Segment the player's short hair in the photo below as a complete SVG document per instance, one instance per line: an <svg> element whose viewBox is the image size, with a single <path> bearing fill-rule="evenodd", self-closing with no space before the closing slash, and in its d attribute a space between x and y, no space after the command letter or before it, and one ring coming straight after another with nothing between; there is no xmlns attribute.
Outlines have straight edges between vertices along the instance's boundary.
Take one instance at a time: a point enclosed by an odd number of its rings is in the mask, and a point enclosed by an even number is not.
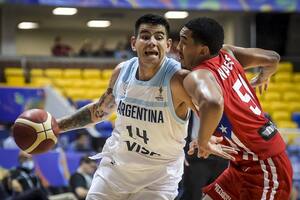
<svg viewBox="0 0 300 200"><path fill-rule="evenodd" d="M193 37L195 43L198 44L202 44L207 45L209 49L211 54L217 54L220 50L221 49L224 42L224 31L222 26L215 20L211 18L203 17L199 17L201 18L196 18L191 20L184 25L187 28L191 31L192 31L192 39Z"/></svg>
<svg viewBox="0 0 300 200"><path fill-rule="evenodd" d="M164 26L166 30L167 37L169 37L170 31L170 27L169 23L166 18L163 17L159 15L151 14L146 14L137 19L137 20L135 24L135 36L139 35L138 34L139 29L141 25L141 24L145 24L160 25Z"/></svg>

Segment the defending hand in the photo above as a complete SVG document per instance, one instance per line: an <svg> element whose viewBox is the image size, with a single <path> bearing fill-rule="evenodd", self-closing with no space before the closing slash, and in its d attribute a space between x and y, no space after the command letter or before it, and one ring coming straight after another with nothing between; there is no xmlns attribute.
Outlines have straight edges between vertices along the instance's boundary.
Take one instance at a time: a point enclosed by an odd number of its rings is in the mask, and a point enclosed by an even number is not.
<svg viewBox="0 0 300 200"><path fill-rule="evenodd" d="M210 140L205 144L200 144L199 146L197 139L193 140L189 145L189 149L188 154L190 155L194 154L195 150L198 149L198 154L196 155L200 158L206 158L211 154L213 154L221 157L227 159L235 161L234 155L233 157L232 154L238 154L238 152L232 147L227 146L225 145L219 144L223 139L223 137L221 137L211 136Z"/></svg>

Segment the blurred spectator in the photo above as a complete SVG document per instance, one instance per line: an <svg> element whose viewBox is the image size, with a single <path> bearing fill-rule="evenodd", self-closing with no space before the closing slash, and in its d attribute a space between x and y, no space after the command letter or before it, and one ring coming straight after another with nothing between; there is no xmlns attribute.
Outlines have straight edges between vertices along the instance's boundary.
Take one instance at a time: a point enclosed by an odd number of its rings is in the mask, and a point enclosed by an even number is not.
<svg viewBox="0 0 300 200"><path fill-rule="evenodd" d="M78 199L79 200L84 200L91 185L92 181L92 177L97 168L97 164L96 161L90 159L86 156L85 156L81 158L79 166L77 170L74 174L71 175L70 182L70 186L72 191L76 196Z"/></svg>
<svg viewBox="0 0 300 200"><path fill-rule="evenodd" d="M93 56L93 45L91 40L87 39L83 42L83 44L80 49L78 55L78 56L83 57L89 57Z"/></svg>
<svg viewBox="0 0 300 200"><path fill-rule="evenodd" d="M132 36L130 35L128 35L125 43L125 48L131 55L131 57L138 56L135 54L137 53L132 50L131 41Z"/></svg>
<svg viewBox="0 0 300 200"><path fill-rule="evenodd" d="M17 149L19 148L15 142L15 141L12 135L12 131L9 136L9 138L8 136L5 140L4 138L3 144L3 148L6 149Z"/></svg>
<svg viewBox="0 0 300 200"><path fill-rule="evenodd" d="M3 148L6 149L17 149L19 148L15 142L15 141L12 135L12 125L14 124L9 124L4 127L8 130L9 130L9 136L5 139L3 141Z"/></svg>
<svg viewBox="0 0 300 200"><path fill-rule="evenodd" d="M24 152L20 151L18 159L19 163L18 167L10 171L11 185L12 185L11 190L11 194L15 197L24 196L24 195L30 199L47 199L47 193L45 189L43 187L39 178L34 172L35 165L31 155L28 154ZM26 198L24 197L24 199L28 199Z"/></svg>
<svg viewBox="0 0 300 200"><path fill-rule="evenodd" d="M56 36L54 40L54 44L52 48L52 55L55 56L70 56L72 54L73 50L71 46L62 42L62 38L60 36Z"/></svg>
<svg viewBox="0 0 300 200"><path fill-rule="evenodd" d="M96 57L113 57L113 52L111 50L107 49L106 44L106 42L104 41L101 42L100 40L98 47L98 49L97 47L93 54Z"/></svg>
<svg viewBox="0 0 300 200"><path fill-rule="evenodd" d="M129 52L126 48L126 44L125 44L122 42L118 42L118 43L115 50L114 55L115 58L118 59L130 59L132 56L133 58L133 56L130 51Z"/></svg>
<svg viewBox="0 0 300 200"><path fill-rule="evenodd" d="M172 41L172 45L170 50L167 55L169 58L172 58L178 61L179 59L179 54L177 49L176 49L179 42L179 41L175 39Z"/></svg>
<svg viewBox="0 0 300 200"><path fill-rule="evenodd" d="M88 134L87 131L81 130L80 131L76 136L76 138L70 145L68 149L68 150L84 152L91 152L92 150L90 143L90 139Z"/></svg>

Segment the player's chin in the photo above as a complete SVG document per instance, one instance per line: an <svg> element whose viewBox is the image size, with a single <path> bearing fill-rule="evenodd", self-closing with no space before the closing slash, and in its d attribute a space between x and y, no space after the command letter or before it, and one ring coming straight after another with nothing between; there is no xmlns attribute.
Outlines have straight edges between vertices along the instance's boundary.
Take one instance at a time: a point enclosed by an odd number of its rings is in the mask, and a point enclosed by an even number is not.
<svg viewBox="0 0 300 200"><path fill-rule="evenodd" d="M144 57L144 61L145 61L149 63L159 63L161 60L162 59L158 56L146 56Z"/></svg>

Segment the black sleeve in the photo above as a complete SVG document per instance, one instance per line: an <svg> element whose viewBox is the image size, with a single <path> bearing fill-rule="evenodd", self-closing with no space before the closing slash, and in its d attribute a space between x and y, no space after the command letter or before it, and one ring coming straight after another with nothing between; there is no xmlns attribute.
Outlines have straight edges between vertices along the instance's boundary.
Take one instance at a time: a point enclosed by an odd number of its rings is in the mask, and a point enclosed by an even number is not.
<svg viewBox="0 0 300 200"><path fill-rule="evenodd" d="M72 175L70 179L70 186L73 192L75 192L75 189L78 187L82 187L88 189L86 185L86 182L83 176L84 175L78 174L80 173L76 173Z"/></svg>

